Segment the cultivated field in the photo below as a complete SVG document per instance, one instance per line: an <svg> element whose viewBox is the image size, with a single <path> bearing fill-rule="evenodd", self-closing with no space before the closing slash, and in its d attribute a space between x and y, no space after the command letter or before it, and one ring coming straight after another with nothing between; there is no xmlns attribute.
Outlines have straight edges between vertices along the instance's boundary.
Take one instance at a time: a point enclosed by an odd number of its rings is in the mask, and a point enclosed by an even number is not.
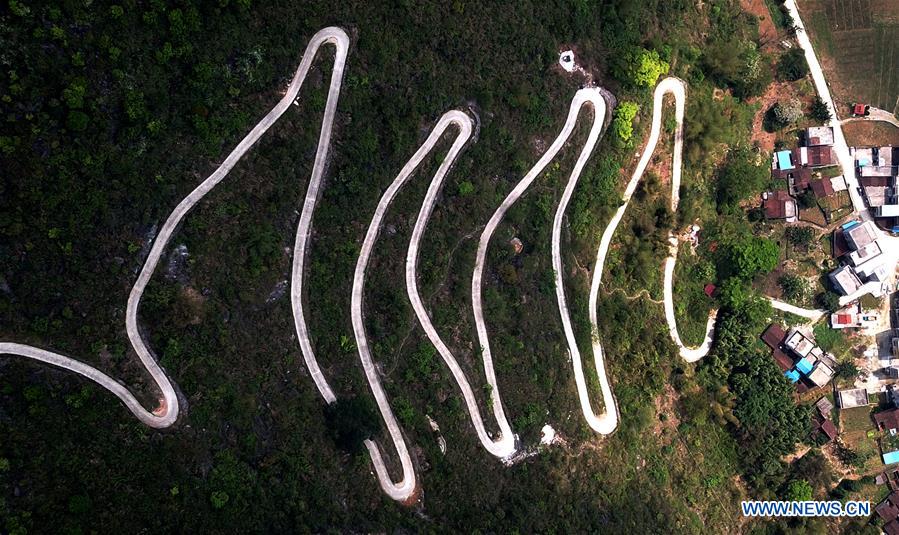
<svg viewBox="0 0 899 535"><path fill-rule="evenodd" d="M861 101L895 113L899 112L899 0L807 0L799 2L801 11L809 14L804 17L830 83L842 117L848 114L846 106L856 101Z"/></svg>

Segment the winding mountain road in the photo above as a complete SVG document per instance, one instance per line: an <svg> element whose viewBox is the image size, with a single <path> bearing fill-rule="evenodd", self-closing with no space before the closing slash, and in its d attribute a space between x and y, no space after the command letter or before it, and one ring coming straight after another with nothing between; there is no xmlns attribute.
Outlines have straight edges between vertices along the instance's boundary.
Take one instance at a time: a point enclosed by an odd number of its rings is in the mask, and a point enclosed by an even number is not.
<svg viewBox="0 0 899 535"><path fill-rule="evenodd" d="M285 94L272 110L248 133L215 171L178 204L162 226L128 298L126 310L126 333L142 364L158 387L162 396L156 409L148 412L127 388L113 378L91 366L66 356L38 348L21 344L0 342L0 353L33 359L74 372L95 382L118 397L141 422L153 428L167 428L177 420L180 406L177 394L171 380L159 365L140 333L137 318L138 308L145 289L159 262L173 234L188 212L220 182L224 179L239 160L284 113L296 97L318 50L324 44L333 44L336 48L335 64L313 171L303 211L310 219L327 156L331 130L349 42L346 34L341 28L329 27L317 32L308 45L300 64ZM307 364L320 391L331 402L334 398L315 361L307 359ZM297 299L293 301L295 314L299 313L297 328L301 341L308 338L302 315L302 303ZM301 287L303 255L300 251L294 267L293 280L294 292ZM304 246L308 239L308 218L304 227L302 217L296 240Z"/></svg>
<svg viewBox="0 0 899 535"><path fill-rule="evenodd" d="M574 334L564 287L561 251L561 232L565 214L581 174L602 133L608 107L600 88L590 87L579 90L572 99L565 123L557 138L496 209L480 236L471 285L472 305L486 382L490 387L490 404L500 433L493 439L487 430L472 387L448 346L442 341L418 292L417 265L420 245L447 174L473 134L472 118L457 109L443 114L431 132L382 195L367 230L354 272L350 314L359 358L400 463L401 478L393 480L378 443L370 439L365 441L381 489L394 500L407 501L415 495L417 483L414 465L402 431L391 408L369 346L364 323L364 289L368 266L385 216L396 195L450 129L457 130L450 149L433 176L416 220L405 261L406 290L418 321L448 367L460 389L479 440L490 454L505 459L516 453L516 437L505 414L495 372L482 300L483 280L489 243L504 217L567 142L585 105L593 110L592 127L567 182L553 220L551 247L557 302L573 366L578 396L584 417L595 432L606 435L618 428L619 411L605 368L603 349L598 334L597 303L606 256L615 232L655 150L661 131L661 120L665 94L674 96L676 125L673 154L671 208L677 211L682 167L683 125L686 90L683 81L671 77L663 79L654 90L651 132L643 152L623 194L621 203L602 235L591 280L588 304L593 356L602 398L602 413L593 411L582 359ZM154 428L167 428L178 420L180 406L176 388L141 336L137 316L141 298L171 239L189 211L228 175L240 159L293 104L322 44L335 46L335 58L311 177L307 187L295 237L291 277L291 304L296 332L306 366L322 398L329 404L337 400L317 361L307 325L302 283L312 230L312 221L327 163L333 127L349 46L349 36L340 28L327 27L312 36L284 96L235 147L220 166L177 205L162 226L129 295L126 310L126 332L134 350L160 391L159 405L148 411L125 385L90 365L60 354L24 344L0 341L0 353L39 361L79 374L113 393L143 423ZM664 309L669 333L683 358L693 363L709 352L717 310L710 313L705 340L699 348L687 348L680 339L674 317L673 280L679 242L672 235L670 253L664 268ZM833 109L832 101L807 37L801 30L799 40L805 50L820 97ZM835 149L845 172L854 167L834 113ZM802 309L771 299L772 306L816 321L824 311ZM851 181L849 191L857 210L865 215L864 205ZM785 0L799 28L803 27L793 0Z"/></svg>
<svg viewBox="0 0 899 535"><path fill-rule="evenodd" d="M601 389L604 411L599 415L592 408L581 356L574 333L565 295L561 254L561 230L563 218L582 170L601 132L606 110L606 104L598 87L580 91L576 97L578 110L585 103L593 104L593 123L586 146L580 155L564 191L554 217L552 231L552 259L557 301L562 323L572 362L578 396L582 412L590 427L595 431L602 434L610 434L618 425L618 408L606 372L597 334L596 311L596 299L590 299L590 316L594 354L594 362ZM576 110L574 101L571 110Z"/></svg>
<svg viewBox="0 0 899 535"><path fill-rule="evenodd" d="M385 464L379 447L373 440L366 440L365 444L371 456L382 489L393 499L403 501L411 497L416 488L416 478L411 458L401 431L383 389L378 372L372 358L365 329L363 313L364 283L369 260L378 236L383 219L392 201L400 189L410 178L425 156L429 154L448 128L454 126L460 130L448 153L441 163L429 189L427 198L433 204L439 185L472 134L472 120L462 111L454 110L443 115L426 140L406 164L382 196L367 231L354 273L351 304L351 316L358 353L367 379L401 462L403 477L398 483L393 483ZM407 285L410 277L415 278L415 259L408 255L406 269ZM455 378L467 382L454 360L450 359L455 366L450 366ZM417 299L416 315L423 307L421 300Z"/></svg>

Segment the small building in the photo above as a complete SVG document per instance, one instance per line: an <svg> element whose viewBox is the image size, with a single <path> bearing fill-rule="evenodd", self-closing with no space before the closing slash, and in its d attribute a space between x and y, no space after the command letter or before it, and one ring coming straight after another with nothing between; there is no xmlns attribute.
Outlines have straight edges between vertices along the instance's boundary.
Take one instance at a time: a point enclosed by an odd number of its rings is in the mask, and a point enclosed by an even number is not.
<svg viewBox="0 0 899 535"><path fill-rule="evenodd" d="M806 130L806 139L808 147L821 146L832 146L834 143L834 133L832 128L827 126L817 126L815 127L811 127Z"/></svg>
<svg viewBox="0 0 899 535"><path fill-rule="evenodd" d="M893 491L880 503L875 508L876 514L883 520L884 524L881 528L886 535L899 535L899 506L899 491Z"/></svg>
<svg viewBox="0 0 899 535"><path fill-rule="evenodd" d="M864 406L868 406L869 402L867 391L863 388L858 388L839 391L836 398L837 404L841 409L846 409Z"/></svg>
<svg viewBox="0 0 899 535"><path fill-rule="evenodd" d="M843 229L839 228L832 233L832 258L838 258L850 252L851 250L844 233Z"/></svg>
<svg viewBox="0 0 899 535"><path fill-rule="evenodd" d="M797 221L798 208L795 200L786 190L778 190L776 191L763 194L763 198L762 207L767 219L782 219L789 223Z"/></svg>
<svg viewBox="0 0 899 535"><path fill-rule="evenodd" d="M790 370L793 366L793 360L785 353L779 348L775 348L772 353L772 356L781 371L785 373Z"/></svg>
<svg viewBox="0 0 899 535"><path fill-rule="evenodd" d="M888 386L887 395L888 393L888 398L891 404L895 407L899 407L899 385L893 384Z"/></svg>
<svg viewBox="0 0 899 535"><path fill-rule="evenodd" d="M846 181L842 175L838 175L830 178L831 187L833 188L834 192L844 191L848 190L848 187Z"/></svg>
<svg viewBox="0 0 899 535"><path fill-rule="evenodd" d="M895 217L899 217L899 204L884 204L875 208L875 216L885 218Z"/></svg>
<svg viewBox="0 0 899 535"><path fill-rule="evenodd" d="M825 419L822 423L818 424L821 432L827 437L830 442L836 439L838 435L838 432L833 422L829 419Z"/></svg>
<svg viewBox="0 0 899 535"><path fill-rule="evenodd" d="M857 267L855 271L860 280L863 280L867 282L885 282L888 277L888 273L886 264L883 258L876 258L866 262L862 265Z"/></svg>
<svg viewBox="0 0 899 535"><path fill-rule="evenodd" d="M768 345L771 349L776 350L780 348L786 336L784 329L777 323L771 323L762 334L761 338L766 345Z"/></svg>
<svg viewBox="0 0 899 535"><path fill-rule="evenodd" d="M832 411L834 407L833 405L827 397L823 397L817 401L815 405L822 417L826 419L831 419Z"/></svg>
<svg viewBox="0 0 899 535"><path fill-rule="evenodd" d="M873 222L869 221L863 223L854 225L849 228L844 230L848 242L851 248L855 250L860 249L873 242L877 239L877 233Z"/></svg>
<svg viewBox="0 0 899 535"><path fill-rule="evenodd" d="M834 374L834 370L823 362L819 361L807 375L810 381L815 384L815 386L820 387L824 386L830 382Z"/></svg>
<svg viewBox="0 0 899 535"><path fill-rule="evenodd" d="M785 377L792 383L796 383L800 381L801 377L798 371L791 369L784 373Z"/></svg>
<svg viewBox="0 0 899 535"><path fill-rule="evenodd" d="M873 241L862 247L849 253L849 261L854 266L858 266L876 258L882 254L882 251L877 241Z"/></svg>
<svg viewBox="0 0 899 535"><path fill-rule="evenodd" d="M857 303L853 303L837 311L830 315L830 324L833 329L855 328L859 326L859 313L860 305Z"/></svg>
<svg viewBox="0 0 899 535"><path fill-rule="evenodd" d="M775 153L773 163L776 170L785 171L789 171L796 168L797 164L793 162L792 152L788 150L783 150Z"/></svg>
<svg viewBox="0 0 899 535"><path fill-rule="evenodd" d="M796 362L795 366L798 371L804 375L809 375L812 371L814 366L813 357L807 356L800 359Z"/></svg>
<svg viewBox="0 0 899 535"><path fill-rule="evenodd" d="M810 181L810 186L812 190L816 197L821 198L826 198L834 193L834 189L832 183L830 179L818 179Z"/></svg>
<svg viewBox="0 0 899 535"><path fill-rule="evenodd" d="M842 266L829 274L829 278L837 291L843 295L851 295L862 287L862 283L850 266Z"/></svg>
<svg viewBox="0 0 899 535"><path fill-rule="evenodd" d="M875 513L885 521L891 521L899 518L899 491L893 491L890 495L875 507Z"/></svg>
<svg viewBox="0 0 899 535"><path fill-rule="evenodd" d="M812 146L807 148L807 153L805 157L808 167L812 168L825 167L835 165L835 156L832 146Z"/></svg>
<svg viewBox="0 0 899 535"><path fill-rule="evenodd" d="M895 435L899 426L899 409L893 408L873 414L875 423L880 430Z"/></svg>
<svg viewBox="0 0 899 535"><path fill-rule="evenodd" d="M807 356L815 346L813 342L801 332L795 329L788 334L784 345L789 349L799 358L803 358ZM811 368L811 363L809 366L809 372Z"/></svg>

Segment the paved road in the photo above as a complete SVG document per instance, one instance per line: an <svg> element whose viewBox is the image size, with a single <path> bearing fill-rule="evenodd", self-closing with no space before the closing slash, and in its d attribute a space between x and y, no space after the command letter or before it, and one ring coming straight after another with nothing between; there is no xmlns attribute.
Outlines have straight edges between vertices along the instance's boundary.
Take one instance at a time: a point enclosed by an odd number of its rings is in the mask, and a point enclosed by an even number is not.
<svg viewBox="0 0 899 535"><path fill-rule="evenodd" d="M672 234L669 238L669 256L665 261L663 290L664 310L670 337L677 347L680 356L688 362L696 362L710 352L718 310L712 310L708 316L705 337L699 347L691 348L683 343L677 328L674 305L673 288L673 281L680 241ZM679 205L679 193L682 174L682 163L684 132L683 122L685 110L686 88L681 80L674 78L665 78L656 90L654 105L653 128L657 136L659 129L655 125L661 121L661 104L666 92L671 94L675 100L675 137L673 149L671 207L672 212L676 212ZM644 153L644 158L652 155L657 139L651 135L650 143ZM667 82L666 87L661 86Z"/></svg>
<svg viewBox="0 0 899 535"><path fill-rule="evenodd" d="M349 44L349 38L341 28L329 27L317 33L307 47L300 65L285 98L294 99L321 44L330 43L336 46L335 60L312 173L305 197L295 240L291 280L291 301L295 326L305 363L317 388L327 403L334 403L336 399L316 360L305 318L303 299L303 278L314 210L319 197L322 178L326 165L331 138L331 132L341 86Z"/></svg>
<svg viewBox="0 0 899 535"><path fill-rule="evenodd" d="M829 124L834 130L834 150L844 176L848 185L848 191L854 207L860 218L866 221L872 218L858 190L859 184L854 172L854 163L840 125L840 121L824 76L823 71L817 58L794 0L785 0L784 4L791 16L797 29L796 38L799 45L803 50L819 97L826 103L832 113L832 118Z"/></svg>
<svg viewBox="0 0 899 535"><path fill-rule="evenodd" d="M142 423L155 428L169 427L177 420L180 406L173 384L156 360L140 334L137 318L138 308L144 291L176 229L188 212L227 175L238 161L283 114L296 97L319 47L324 44L335 44L337 51L334 70L310 189L317 190L326 157L333 117L349 41L342 29L332 27L323 29L312 38L286 94L234 149L216 170L177 205L162 227L129 295L126 310L126 332L134 350L161 392L159 406L152 412L146 410L126 387L102 372L75 359L35 347L13 343L0 343L0 353L25 357L47 363L76 373L90 379L117 396ZM330 392L313 359L312 373L320 390ZM302 274L295 270L295 285ZM307 206L311 200L307 194Z"/></svg>
<svg viewBox="0 0 899 535"><path fill-rule="evenodd" d="M479 246L477 263L474 272L474 278L477 282L477 287L473 286L473 312L478 329L482 347L481 355L484 363L485 377L490 387L491 406L499 428L499 436L493 440L488 434L474 392L452 353L435 329L418 291L416 270L420 243L435 204L446 174L454 159L446 158L432 180L417 218L407 254L405 275L408 296L418 319L427 336L448 366L461 391L478 437L484 447L493 455L500 458L507 458L516 452L516 438L505 414L486 335L480 297L480 283L484 257ZM464 112L451 112L459 123L466 125L465 140L470 136L471 120ZM481 238L484 252L495 225L492 218Z"/></svg>
<svg viewBox="0 0 899 535"><path fill-rule="evenodd" d="M799 316L803 317L812 321L816 321L828 312L824 310L818 309L807 309L795 306L769 297L769 301L773 308Z"/></svg>
<svg viewBox="0 0 899 535"><path fill-rule="evenodd" d="M404 166L396 178L381 197L366 234L354 273L351 304L351 317L358 353L367 379L401 462L403 476L399 482L394 483L388 472L377 444L367 439L365 444L371 456L382 489L393 499L403 501L411 497L415 490L416 478L411 458L400 428L381 384L379 373L373 361L364 325L363 305L366 270L384 218L390 204L400 189L408 180L426 155L430 153L447 129L453 126L459 130L451 148L441 164L429 189L425 204L433 204L439 186L448 170L471 135L473 121L463 112L454 110L443 115L424 143ZM421 213L416 228L418 236L413 235L411 246L415 245L416 251L407 255L406 276L407 284L415 285L415 258L417 254L417 243L424 228ZM443 346L446 353L441 352L460 386L469 384L449 351ZM423 313L427 315L415 288L413 304L416 308L416 314ZM469 386L467 393L462 387L470 410L477 407ZM432 326L428 337L436 336ZM410 299L414 292L409 288Z"/></svg>
<svg viewBox="0 0 899 535"><path fill-rule="evenodd" d="M602 352L598 342L596 322L596 300L590 302L590 312L593 346L594 363L599 380L603 401L603 412L597 415L591 404L581 356L572 326L564 288L564 272L561 256L561 229L565 212L582 171L601 133L606 111L606 103L599 88L587 88L578 92L572 102L564 133L566 138L576 121L579 110L586 104L593 106L593 122L587 142L581 152L572 172L554 216L551 243L556 295L562 323L572 362L578 396L583 415L592 429L601 434L610 434L618 425L618 408L606 373ZM560 144L565 141L560 137L555 141Z"/></svg>

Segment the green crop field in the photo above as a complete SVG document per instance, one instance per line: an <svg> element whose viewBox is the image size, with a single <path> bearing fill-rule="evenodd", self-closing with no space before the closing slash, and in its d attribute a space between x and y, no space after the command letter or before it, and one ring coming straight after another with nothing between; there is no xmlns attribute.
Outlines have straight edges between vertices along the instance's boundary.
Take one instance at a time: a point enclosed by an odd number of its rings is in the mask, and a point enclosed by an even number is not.
<svg viewBox="0 0 899 535"><path fill-rule="evenodd" d="M876 32L874 54L875 60L879 62L879 79L876 85L878 95L871 101L877 103L878 107L899 113L899 64L899 26L895 25L877 27Z"/></svg>
<svg viewBox="0 0 899 535"><path fill-rule="evenodd" d="M800 8L808 12L808 29L822 60L836 99L843 104L860 101L895 113L899 112L899 2L891 1L853 0L818 0L802 2Z"/></svg>

